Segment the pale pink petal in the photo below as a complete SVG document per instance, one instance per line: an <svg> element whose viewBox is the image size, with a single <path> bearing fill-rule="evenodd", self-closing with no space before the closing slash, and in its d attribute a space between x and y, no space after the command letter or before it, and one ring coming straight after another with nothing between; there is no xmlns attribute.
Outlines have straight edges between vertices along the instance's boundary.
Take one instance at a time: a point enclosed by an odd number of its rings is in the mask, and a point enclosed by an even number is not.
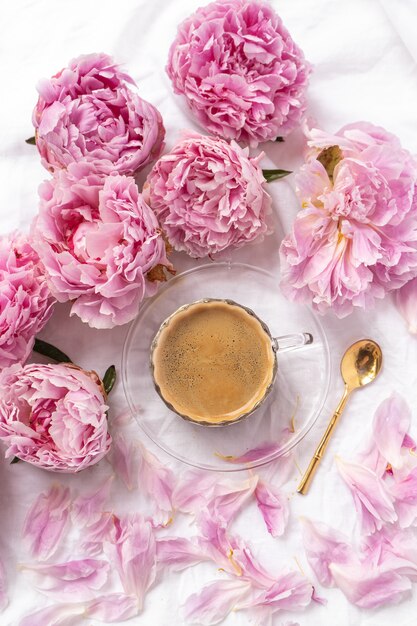
<svg viewBox="0 0 417 626"><path fill-rule="evenodd" d="M19 622L19 626L76 626L85 624L85 606L82 604L61 604L46 607L27 615Z"/></svg>
<svg viewBox="0 0 417 626"><path fill-rule="evenodd" d="M376 445L380 453L389 464L394 468L402 467L403 459L401 452L405 436L409 429L411 418L411 412L409 407L403 398L398 394L394 393L381 404L375 414L373 422L373 437Z"/></svg>
<svg viewBox="0 0 417 626"><path fill-rule="evenodd" d="M127 620L135 616L139 613L138 600L136 596L132 596L119 593L113 593L105 596L98 597L88 604L86 611L86 615L91 618L106 622L114 622Z"/></svg>
<svg viewBox="0 0 417 626"><path fill-rule="evenodd" d="M417 467L414 467L408 475L403 479L390 487L390 492L395 500L395 509L398 516L398 522L401 528L406 528L416 523L417 519Z"/></svg>
<svg viewBox="0 0 417 626"><path fill-rule="evenodd" d="M385 522L391 523L397 521L397 516L392 499L384 482L371 470L367 468L356 464L343 461L339 458L337 463L340 474L350 489L354 500L355 506L359 515L362 529L365 534L369 534L382 527Z"/></svg>
<svg viewBox="0 0 417 626"><path fill-rule="evenodd" d="M84 529L83 536L83 541L81 545L84 554L91 556L96 556L103 551L103 541L111 541L115 535L114 515L109 512L104 512L98 520Z"/></svg>
<svg viewBox="0 0 417 626"><path fill-rule="evenodd" d="M277 488L260 480L259 480L255 490L255 495L258 507L262 514L269 533L274 537L281 536L284 532L288 521L289 513L289 506L287 496Z"/></svg>
<svg viewBox="0 0 417 626"><path fill-rule="evenodd" d="M8 604L7 588L6 579L6 574L4 566L0 559L0 612L4 610Z"/></svg>
<svg viewBox="0 0 417 626"><path fill-rule="evenodd" d="M238 580L220 580L207 585L199 592L190 596L186 601L184 607L185 617L188 622L198 624L205 626L209 626L220 623L233 609L237 609L240 601L250 593L251 587L249 583Z"/></svg>
<svg viewBox="0 0 417 626"><path fill-rule="evenodd" d="M156 556L157 564L161 566L169 566L175 571L179 571L199 563L207 558L196 544L186 538L178 537L166 537L156 541Z"/></svg>
<svg viewBox="0 0 417 626"><path fill-rule="evenodd" d="M328 600L318 595L317 594L316 590L313 585L312 601L313 601L320 605L325 606L328 604Z"/></svg>
<svg viewBox="0 0 417 626"><path fill-rule="evenodd" d="M272 611L283 610L301 610L308 606L312 600L313 588L311 584L304 576L297 572L289 572L278 577L273 585L268 589L257 595L250 603L244 606L268 606Z"/></svg>
<svg viewBox="0 0 417 626"><path fill-rule="evenodd" d="M179 510L184 513L194 514L206 505L218 478L213 472L206 472L199 470L190 470L176 486L173 493L173 502L175 509Z"/></svg>
<svg viewBox="0 0 417 626"><path fill-rule="evenodd" d="M130 491L136 488L138 484L138 452L137 447L133 441L126 441L126 438L120 434L114 437L110 456L110 461L116 474L123 482L128 490Z"/></svg>
<svg viewBox="0 0 417 626"><path fill-rule="evenodd" d="M173 509L173 494L176 484L176 480L173 472L169 468L165 466L152 454L141 445L140 449L141 453L139 472L139 481L140 485L145 491L156 503L159 510L167 513L171 513Z"/></svg>
<svg viewBox="0 0 417 626"><path fill-rule="evenodd" d="M74 500L71 511L72 522L83 526L90 526L100 520L104 506L107 500L109 495L113 477L109 475L100 486L91 493L81 496Z"/></svg>
<svg viewBox="0 0 417 626"><path fill-rule="evenodd" d="M276 576L265 570L261 564L257 562L251 551L250 547L244 544L243 540L235 538L231 540L232 551L229 556L229 560L234 567L234 571L229 569L232 573L240 575L245 580L251 583L253 587L264 589L270 588L276 582ZM236 567L240 568L240 574L237 570Z"/></svg>
<svg viewBox="0 0 417 626"><path fill-rule="evenodd" d="M62 602L69 601L76 597L77 601L83 601L93 599L97 591L103 587L108 580L110 569L110 565L107 561L92 559L85 559L71 561L64 563L50 565L48 564L35 564L22 566L23 570L29 572L34 583L35 587L57 600Z"/></svg>
<svg viewBox="0 0 417 626"><path fill-rule="evenodd" d="M368 568L379 569L379 571L393 571L400 575L408 577L411 581L417 581L417 548L414 529L402 530L394 527L385 528L371 536L367 537L362 547L363 557L363 563Z"/></svg>
<svg viewBox="0 0 417 626"><path fill-rule="evenodd" d="M217 483L214 488L213 495L207 503L207 508L214 519L218 519L228 524L233 520L255 491L258 481L258 477L252 474L249 478L239 482L228 479Z"/></svg>
<svg viewBox="0 0 417 626"><path fill-rule="evenodd" d="M156 550L154 534L150 523L146 521L138 514L133 514L114 519L116 535L113 543L110 547L111 560L116 568L120 578L123 588L126 593L137 597L139 610L143 608L143 603L146 592L155 580L156 570Z"/></svg>
<svg viewBox="0 0 417 626"><path fill-rule="evenodd" d="M60 485L53 485L47 493L40 494L28 512L23 527L23 536L29 546L30 554L40 560L47 560L56 550L65 528L69 517L69 509L71 501L70 496L70 490Z"/></svg>
<svg viewBox="0 0 417 626"><path fill-rule="evenodd" d="M302 518L303 528L303 538L307 559L319 582L324 586L328 587L335 585L328 565L334 563L348 564L357 561L352 547L347 537L338 531L329 527L322 523L314 523L310 520L306 518Z"/></svg>
<svg viewBox="0 0 417 626"><path fill-rule="evenodd" d="M260 445L245 452L238 456L218 454L219 457L226 461L230 463L239 464L247 463L249 464L258 462L259 460L263 460L264 458L274 454L282 447L282 442L266 442Z"/></svg>
<svg viewBox="0 0 417 626"><path fill-rule="evenodd" d="M417 277L408 282L401 288L394 292L394 300L397 307L407 325L409 332L413 334L417 334Z"/></svg>
<svg viewBox="0 0 417 626"><path fill-rule="evenodd" d="M397 603L410 595L411 589L411 582L405 577L400 575L393 571L367 570L362 563L355 566L347 566L336 564L331 564L330 567L333 578L336 584L342 591L350 602L362 608L374 609L378 607Z"/></svg>

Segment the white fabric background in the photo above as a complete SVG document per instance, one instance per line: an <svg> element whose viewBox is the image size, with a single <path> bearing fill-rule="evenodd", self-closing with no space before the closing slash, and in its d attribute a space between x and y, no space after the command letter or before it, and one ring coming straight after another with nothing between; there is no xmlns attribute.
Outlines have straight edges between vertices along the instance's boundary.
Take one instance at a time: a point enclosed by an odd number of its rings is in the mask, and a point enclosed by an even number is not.
<svg viewBox="0 0 417 626"><path fill-rule="evenodd" d="M103 0L97 3L92 0L3 0L0 23L0 49L2 92L0 100L0 233L19 227L26 230L37 208L37 186L47 175L40 164L36 149L23 141L32 134L31 113L36 100L35 84L40 77L53 75L73 57L83 53L106 51L123 64L139 85L141 95L159 107L166 125L168 149L174 144L181 128L196 128L181 102L173 96L164 68L168 49L178 23L200 5L204 0ZM417 0L281 0L272 2L314 67L309 90L309 115L316 118L320 126L332 131L355 120L369 120L398 134L405 147L417 153L416 105L417 101ZM328 314L323 320L332 352L333 377L326 409L298 451L299 465L305 467L324 426L343 389L338 373L339 358L349 343L368 334L381 343L385 359L383 374L375 384L353 396L329 450L313 490L306 498L294 494L298 476L295 470L292 484L290 525L283 539L273 540L266 532L257 508L252 504L238 519L234 529L252 542L259 558L273 569L296 567L295 556L310 579L315 580L305 559L300 536L299 517L303 515L326 522L354 536L357 522L350 495L338 475L334 463L335 453L350 459L369 433L372 416L379 402L396 389L405 396L414 410L412 431L417 437L417 339L411 338L389 297L370 313L357 313L341 321ZM52 602L34 590L17 565L28 560L20 539L20 528L27 509L37 494L57 480L55 476L23 464L12 466L0 459L0 549L8 574L10 605L0 617L0 626L17 626L22 615ZM68 307L61 304L41 336L71 354L80 365L97 369L100 374L113 361L119 369L121 350L127 327L95 332L75 318L68 319ZM325 607L314 604L301 615L276 615L266 626L277 626L291 619L307 626L406 626L416 624L417 595L398 606L372 611L360 610L349 604L339 590L318 590L329 602ZM129 623L147 626L181 626L184 622L178 607L185 597L219 575L212 565L205 564L178 574L167 575L147 596L144 613ZM297 204L289 179L270 186L280 224L269 246L246 249L238 257L276 269L279 241L296 214ZM269 159L265 165L294 169L301 163L303 140L300 132L296 132L284 143L264 146ZM60 479L80 493L96 485L105 468L102 464L80 475ZM133 511L141 507L138 494L116 484L113 501L118 510ZM256 621L245 613L234 613L224 622L226 626L256 625ZM119 383L111 397L113 416L125 407L122 387ZM180 271L191 263L180 256L175 261ZM145 438L135 424L130 426L132 437ZM186 525L170 532L187 532Z"/></svg>

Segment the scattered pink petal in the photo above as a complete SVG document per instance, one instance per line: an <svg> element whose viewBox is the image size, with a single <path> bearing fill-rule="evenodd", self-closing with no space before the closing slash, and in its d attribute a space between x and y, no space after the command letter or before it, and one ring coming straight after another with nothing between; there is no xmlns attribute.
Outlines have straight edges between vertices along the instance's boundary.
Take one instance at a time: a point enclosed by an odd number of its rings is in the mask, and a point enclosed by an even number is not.
<svg viewBox="0 0 417 626"><path fill-rule="evenodd" d="M356 509L360 518L362 530L365 534L369 534L381 528L385 522L396 522L397 516L392 499L384 482L373 471L366 467L344 461L339 458L337 463L340 474L350 489L353 497Z"/></svg>
<svg viewBox="0 0 417 626"><path fill-rule="evenodd" d="M114 622L127 620L135 616L139 613L138 600L136 596L132 596L119 593L113 593L105 596L95 598L88 606L86 610L86 616L100 621L109 622Z"/></svg>
<svg viewBox="0 0 417 626"><path fill-rule="evenodd" d="M110 461L116 474L123 482L128 490L131 491L137 487L138 483L138 454L137 445L131 441L126 441L126 438L120 434L113 438L112 448L110 454Z"/></svg>
<svg viewBox="0 0 417 626"><path fill-rule="evenodd" d="M312 601L317 602L315 603L319 604L323 606L326 606L328 603L327 599L322 597L318 595L317 594L316 590L313 585Z"/></svg>
<svg viewBox="0 0 417 626"><path fill-rule="evenodd" d="M348 542L348 538L340 532L329 527L322 523L314 523L306 518L302 518L303 528L303 538L307 559L319 582L324 586L328 587L334 585L331 571L328 566L333 563L348 564L357 561L352 546Z"/></svg>
<svg viewBox="0 0 417 626"><path fill-rule="evenodd" d="M249 583L238 580L220 580L207 585L199 592L190 596L186 601L184 607L186 620L192 623L200 624L204 626L209 626L220 623L232 610L237 609L240 601L251 592L251 587Z"/></svg>
<svg viewBox="0 0 417 626"><path fill-rule="evenodd" d="M368 568L378 569L381 571L393 571L398 574L407 577L413 581L417 581L417 548L414 530L400 530L394 527L391 527L383 529L377 533L367 537L362 547L363 557L362 563Z"/></svg>
<svg viewBox="0 0 417 626"><path fill-rule="evenodd" d="M373 609L378 607L397 603L410 595L411 585L410 580L405 577L400 575L393 571L381 571L378 569L368 569L362 564L347 566L335 563L330 565L330 569L334 580L336 584L342 591L349 601L362 608L366 608Z"/></svg>
<svg viewBox="0 0 417 626"><path fill-rule="evenodd" d="M84 559L71 561L64 563L51 565L47 564L40 564L24 565L22 569L29 572L34 581L35 587L57 600L62 602L71 601L72 597L76 597L80 602L92 599L96 596L96 592L104 586L108 579L110 568L110 564L106 561L93 559Z"/></svg>
<svg viewBox="0 0 417 626"><path fill-rule="evenodd" d="M111 512L104 512L98 520L84 529L83 536L84 540L80 547L84 553L91 557L100 554L103 550L103 541L112 541L115 535L114 516Z"/></svg>
<svg viewBox="0 0 417 626"><path fill-rule="evenodd" d="M260 594L246 606L268 606L272 611L283 610L301 610L308 606L312 600L313 588L311 584L304 576L297 572L289 572L279 576L271 587Z"/></svg>
<svg viewBox="0 0 417 626"><path fill-rule="evenodd" d="M231 542L233 549L232 556L236 565L241 569L241 577L251 583L253 587L264 589L270 588L276 582L276 576L274 576L265 570L261 564L257 562L253 555L249 546L245 545L241 539L232 539Z"/></svg>
<svg viewBox="0 0 417 626"><path fill-rule="evenodd" d="M239 482L228 479L221 482L219 480L214 487L213 494L207 503L207 508L211 516L215 519L219 519L228 524L232 521L241 510L243 506L253 494L256 488L258 481L258 476L252 474L249 478Z"/></svg>
<svg viewBox="0 0 417 626"><path fill-rule="evenodd" d="M156 573L156 551L155 540L151 524L143 519L138 513L114 519L116 534L114 543L111 547L111 559L117 569L121 582L126 593L137 597L139 610L143 609L143 604L145 593L154 582Z"/></svg>
<svg viewBox="0 0 417 626"><path fill-rule="evenodd" d="M39 560L46 560L56 551L59 542L62 536L69 517L70 497L70 490L60 485L53 485L47 493L41 493L35 501L27 514L22 531L24 539L28 542L30 553Z"/></svg>
<svg viewBox="0 0 417 626"><path fill-rule="evenodd" d="M398 394L395 393L381 403L375 414L373 422L373 437L376 445L380 453L389 464L394 468L398 468L402 466L403 460L401 453L402 446L410 425L411 417L411 412L409 407L403 398Z"/></svg>
<svg viewBox="0 0 417 626"><path fill-rule="evenodd" d="M85 624L85 605L81 604L61 604L46 607L27 615L19 622L19 626L76 626Z"/></svg>
<svg viewBox="0 0 417 626"><path fill-rule="evenodd" d="M175 571L180 571L201 562L207 558L196 544L185 538L178 537L172 538L167 537L158 540L156 543L156 557L158 565L169 566Z"/></svg>
<svg viewBox="0 0 417 626"><path fill-rule="evenodd" d="M0 559L0 613L7 607L8 603L7 589L6 578L6 574L4 566Z"/></svg>
<svg viewBox="0 0 417 626"><path fill-rule="evenodd" d="M139 479L140 485L145 491L156 503L159 510L167 513L171 513L173 509L173 494L176 484L176 480L173 472L169 468L165 466L152 454L141 445L140 449L141 455L139 470Z"/></svg>
<svg viewBox="0 0 417 626"><path fill-rule="evenodd" d="M179 510L184 513L194 514L203 507L206 506L208 495L210 495L218 478L213 472L204 472L200 470L189 470L184 477L175 487L173 494L173 502L175 509Z"/></svg>
<svg viewBox="0 0 417 626"><path fill-rule="evenodd" d="M390 492L395 500L395 507L398 517L398 521L401 528L406 528L416 523L417 519L417 467L414 467L408 475L403 479L390 487Z"/></svg>
<svg viewBox="0 0 417 626"><path fill-rule="evenodd" d="M230 463L237 464L242 464L246 463L250 464L255 463L268 457L276 453L283 446L282 442L266 442L255 448L249 450L242 454L238 456L218 454L219 457L226 461Z"/></svg>
<svg viewBox="0 0 417 626"><path fill-rule="evenodd" d="M113 476L109 476L98 488L88 495L79 496L72 504L71 515L73 522L82 526L90 526L98 522L102 515L103 508L108 498L111 486L113 480Z"/></svg>
<svg viewBox="0 0 417 626"><path fill-rule="evenodd" d="M394 301L400 313L406 322L409 332L413 334L417 334L417 278L414 278L399 289L394 292Z"/></svg>
<svg viewBox="0 0 417 626"><path fill-rule="evenodd" d="M289 517L289 506L287 496L277 488L260 480L259 479L255 491L255 495L258 507L262 514L269 533L274 537L279 537L284 533Z"/></svg>

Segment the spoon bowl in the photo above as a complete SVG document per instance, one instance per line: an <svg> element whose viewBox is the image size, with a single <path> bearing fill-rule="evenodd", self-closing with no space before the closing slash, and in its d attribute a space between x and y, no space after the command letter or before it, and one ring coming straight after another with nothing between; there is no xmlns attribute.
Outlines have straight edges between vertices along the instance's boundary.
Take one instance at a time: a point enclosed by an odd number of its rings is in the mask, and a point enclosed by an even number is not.
<svg viewBox="0 0 417 626"><path fill-rule="evenodd" d="M340 368L343 381L350 391L369 384L376 378L380 371L382 364L382 351L379 345L372 340L365 339L356 342L349 347L343 355Z"/></svg>

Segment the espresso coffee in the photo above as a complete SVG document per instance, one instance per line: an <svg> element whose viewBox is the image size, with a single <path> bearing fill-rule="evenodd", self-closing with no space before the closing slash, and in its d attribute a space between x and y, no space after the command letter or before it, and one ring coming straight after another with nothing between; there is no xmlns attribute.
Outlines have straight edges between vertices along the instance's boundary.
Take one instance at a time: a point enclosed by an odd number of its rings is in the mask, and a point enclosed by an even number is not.
<svg viewBox="0 0 417 626"><path fill-rule="evenodd" d="M270 337L259 320L242 307L232 302L211 300L194 303L175 313L161 328L154 342L152 357L153 376L162 398L178 413L194 421L213 424L233 421L250 412L265 395L273 380L275 369L275 355Z"/></svg>

